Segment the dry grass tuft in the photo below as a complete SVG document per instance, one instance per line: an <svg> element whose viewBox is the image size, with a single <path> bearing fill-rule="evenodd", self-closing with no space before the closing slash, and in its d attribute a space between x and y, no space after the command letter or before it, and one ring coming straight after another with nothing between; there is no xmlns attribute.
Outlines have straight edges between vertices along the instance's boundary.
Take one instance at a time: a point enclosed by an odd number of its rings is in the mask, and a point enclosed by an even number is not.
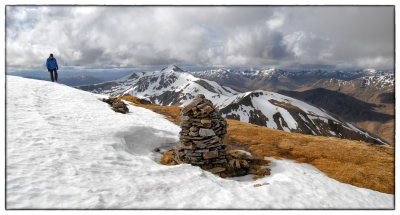
<svg viewBox="0 0 400 215"><path fill-rule="evenodd" d="M279 130L267 128L234 120L227 119L228 125L228 132L224 143L230 148L242 147L259 157L274 157L278 159L283 158L294 160L298 162L308 163L314 166L332 178L341 182L386 193L394 194L394 148L391 146L371 146L364 142L348 140L331 137L314 136L295 133L290 133ZM180 107L136 104L138 106L152 110L157 113L165 115L167 119L179 125Z"/></svg>
<svg viewBox="0 0 400 215"><path fill-rule="evenodd" d="M163 155L160 161L161 164L166 165L174 165L178 164L175 160L175 155L174 157L173 151L168 151L164 153L163 154Z"/></svg>
<svg viewBox="0 0 400 215"><path fill-rule="evenodd" d="M178 125L180 124L180 113L182 108L177 106L162 106L154 104L142 104L137 100L140 98L133 96L122 96L118 98L120 98L130 102L132 102L133 105L149 109L159 114L161 114L165 116L167 120L168 120Z"/></svg>

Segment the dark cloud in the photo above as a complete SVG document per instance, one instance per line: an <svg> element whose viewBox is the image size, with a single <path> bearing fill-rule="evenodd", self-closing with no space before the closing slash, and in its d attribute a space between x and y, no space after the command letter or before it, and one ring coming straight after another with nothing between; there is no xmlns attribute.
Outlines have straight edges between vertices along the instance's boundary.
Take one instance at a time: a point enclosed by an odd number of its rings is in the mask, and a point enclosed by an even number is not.
<svg viewBox="0 0 400 215"><path fill-rule="evenodd" d="M332 65L354 67L393 68L394 36L394 8L389 6L305 7L263 7L259 6L235 7L100 7L79 6L46 7L7 6L6 11L7 66L43 67L44 61L52 51L64 65L93 67L106 66L152 66L174 63L205 66L217 65L230 66L269 66L306 65Z"/></svg>

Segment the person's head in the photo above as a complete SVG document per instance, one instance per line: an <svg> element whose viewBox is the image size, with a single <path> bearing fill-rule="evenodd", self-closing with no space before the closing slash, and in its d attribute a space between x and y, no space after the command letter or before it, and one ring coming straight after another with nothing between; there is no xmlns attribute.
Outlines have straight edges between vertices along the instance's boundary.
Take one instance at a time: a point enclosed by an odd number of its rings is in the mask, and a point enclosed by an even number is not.
<svg viewBox="0 0 400 215"><path fill-rule="evenodd" d="M51 59L53 59L53 54L51 53L49 57Z"/></svg>

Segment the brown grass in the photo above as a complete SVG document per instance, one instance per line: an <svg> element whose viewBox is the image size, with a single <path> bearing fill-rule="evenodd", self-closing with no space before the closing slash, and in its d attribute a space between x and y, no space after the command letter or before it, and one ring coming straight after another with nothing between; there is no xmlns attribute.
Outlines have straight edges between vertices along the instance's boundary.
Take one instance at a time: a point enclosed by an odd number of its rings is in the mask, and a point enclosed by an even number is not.
<svg viewBox="0 0 400 215"><path fill-rule="evenodd" d="M229 125L227 134L226 143L245 148L258 156L265 156L290 159L311 164L329 176L341 182L350 184L387 193L394 194L394 149L390 146L371 146L364 142L354 141L330 137L313 136L286 132L253 125L234 120L227 120Z"/></svg>
<svg viewBox="0 0 400 215"><path fill-rule="evenodd" d="M142 104L138 102L137 97L131 96L122 96L118 98L120 98L130 102L132 102L133 105L149 109L159 114L161 114L165 116L167 120L168 120L178 125L179 125L180 121L180 112L182 108L177 106L163 106L152 104Z"/></svg>
<svg viewBox="0 0 400 215"><path fill-rule="evenodd" d="M290 133L279 130L271 129L242 122L234 120L227 119L228 125L228 132L225 141L228 147L242 147L254 154L261 157L265 156L279 158L284 158L311 164L332 178L341 182L390 194L394 194L394 148L391 146L371 146L364 142L355 141L329 137L306 135L295 133ZM174 106L164 106L135 104L154 111L160 114L165 115L167 119L179 125L179 115L181 108Z"/></svg>
<svg viewBox="0 0 400 215"><path fill-rule="evenodd" d="M177 163L174 158L173 152L172 151L168 151L164 153L163 154L163 155L160 161L161 164L166 165L176 165Z"/></svg>
<svg viewBox="0 0 400 215"><path fill-rule="evenodd" d="M393 119L386 122L369 121L359 122L353 123L354 125L367 131L370 133L379 137L388 143L392 145L396 144L395 143L395 129L394 131L395 120Z"/></svg>

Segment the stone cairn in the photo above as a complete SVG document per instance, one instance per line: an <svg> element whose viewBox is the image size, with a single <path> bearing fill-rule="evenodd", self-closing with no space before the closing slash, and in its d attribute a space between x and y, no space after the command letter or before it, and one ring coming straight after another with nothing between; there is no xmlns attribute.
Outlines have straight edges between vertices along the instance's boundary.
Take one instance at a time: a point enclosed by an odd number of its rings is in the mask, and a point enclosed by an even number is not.
<svg viewBox="0 0 400 215"><path fill-rule="evenodd" d="M129 110L126 104L120 99L116 97L109 97L108 99L104 98L103 97L102 101L108 103L111 107L112 105L112 110L114 110L116 112L122 113L124 114L128 112L129 112Z"/></svg>
<svg viewBox="0 0 400 215"><path fill-rule="evenodd" d="M254 179L265 176L270 174L270 169L266 167L268 161L258 158L250 153L242 150L236 150L232 149L227 151L224 141L225 134L227 133L227 123L225 119L220 116L219 111L209 100L205 99L204 95L200 94L195 97L193 101L181 110L181 120L180 145L171 150L164 152L160 162L165 165L174 165L184 163L188 163L194 165L218 175L222 178L240 176L250 174L254 175ZM155 151L159 151L158 147Z"/></svg>
<svg viewBox="0 0 400 215"><path fill-rule="evenodd" d="M227 123L225 119L220 116L218 109L213 106L212 102L206 99L204 95L200 94L195 97L193 101L181 110L181 124L180 141L182 145L175 149L175 153L179 160L202 168L216 174L225 171L227 162L226 157L226 147L224 144L224 137L227 131Z"/></svg>

